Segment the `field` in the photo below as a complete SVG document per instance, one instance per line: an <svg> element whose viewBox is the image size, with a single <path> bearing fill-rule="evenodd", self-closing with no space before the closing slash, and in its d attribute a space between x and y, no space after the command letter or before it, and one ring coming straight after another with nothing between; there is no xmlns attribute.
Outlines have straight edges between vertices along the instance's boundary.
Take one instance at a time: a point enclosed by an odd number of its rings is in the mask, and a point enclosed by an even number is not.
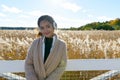
<svg viewBox="0 0 120 80"><path fill-rule="evenodd" d="M69 59L97 59L120 58L120 31L71 31L59 30L55 32L59 35L57 36L61 39L65 40L67 44L67 49L68 53L67 54ZM38 31L36 30L0 30L0 59L3 60L24 60L26 56L27 50L30 45L34 39L39 38L36 36ZM92 77L102 73L106 71L90 71L92 72L86 71L81 72L65 72L65 74L67 74L69 73L69 77L73 73L75 73L78 78L79 75L79 77L81 76L83 80L87 80ZM92 74L93 74L94 72L94 75L89 75ZM72 79L75 80L77 79ZM87 74L87 78L86 76Z"/></svg>

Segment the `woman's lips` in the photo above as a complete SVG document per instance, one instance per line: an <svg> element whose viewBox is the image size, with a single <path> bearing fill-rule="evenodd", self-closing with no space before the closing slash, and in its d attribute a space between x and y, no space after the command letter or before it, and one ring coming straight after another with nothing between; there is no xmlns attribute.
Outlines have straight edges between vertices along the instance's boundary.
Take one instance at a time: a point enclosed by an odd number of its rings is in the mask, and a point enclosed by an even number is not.
<svg viewBox="0 0 120 80"><path fill-rule="evenodd" d="M48 33L50 32L46 33L44 34L46 35L50 34Z"/></svg>

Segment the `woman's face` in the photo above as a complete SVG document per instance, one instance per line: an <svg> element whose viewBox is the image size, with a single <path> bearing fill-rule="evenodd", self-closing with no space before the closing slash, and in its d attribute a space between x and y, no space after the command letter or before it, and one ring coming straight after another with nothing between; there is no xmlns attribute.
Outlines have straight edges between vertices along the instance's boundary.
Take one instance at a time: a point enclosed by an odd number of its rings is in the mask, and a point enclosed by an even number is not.
<svg viewBox="0 0 120 80"><path fill-rule="evenodd" d="M40 22L40 29L42 34L46 37L52 37L54 33L54 29L51 23L47 21L44 20Z"/></svg>

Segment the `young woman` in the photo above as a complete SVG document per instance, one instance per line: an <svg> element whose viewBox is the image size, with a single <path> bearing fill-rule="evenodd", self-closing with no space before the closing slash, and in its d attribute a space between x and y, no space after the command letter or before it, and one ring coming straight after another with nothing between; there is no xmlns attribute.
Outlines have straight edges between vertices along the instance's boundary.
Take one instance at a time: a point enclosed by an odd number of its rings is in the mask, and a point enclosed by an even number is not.
<svg viewBox="0 0 120 80"><path fill-rule="evenodd" d="M25 61L25 71L26 79L29 80L60 80L60 78L62 75L66 67L67 61L67 47L65 41L62 40L58 38L57 34L53 31L57 29L57 25L53 18L51 16L47 15L44 15L42 16L38 19L38 26L42 35L42 36L34 40L29 48L27 52L27 55Z"/></svg>

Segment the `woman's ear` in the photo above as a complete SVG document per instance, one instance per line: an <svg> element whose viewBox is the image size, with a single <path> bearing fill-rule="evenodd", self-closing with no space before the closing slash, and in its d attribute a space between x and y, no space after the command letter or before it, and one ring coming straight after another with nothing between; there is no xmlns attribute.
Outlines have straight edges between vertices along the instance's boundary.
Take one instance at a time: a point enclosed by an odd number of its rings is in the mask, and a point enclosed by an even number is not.
<svg viewBox="0 0 120 80"><path fill-rule="evenodd" d="M39 31L41 31L40 27L38 26Z"/></svg>
<svg viewBox="0 0 120 80"><path fill-rule="evenodd" d="M53 22L53 25L54 29L57 29L57 23L55 22Z"/></svg>

